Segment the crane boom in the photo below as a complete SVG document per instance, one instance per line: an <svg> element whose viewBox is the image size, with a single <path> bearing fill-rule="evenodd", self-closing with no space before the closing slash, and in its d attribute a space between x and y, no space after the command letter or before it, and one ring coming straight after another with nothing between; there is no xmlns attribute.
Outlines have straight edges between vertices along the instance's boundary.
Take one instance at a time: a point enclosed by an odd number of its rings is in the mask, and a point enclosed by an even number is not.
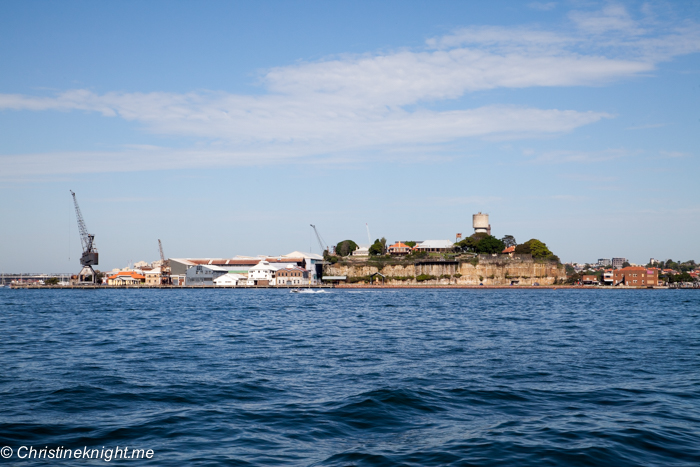
<svg viewBox="0 0 700 467"><path fill-rule="evenodd" d="M98 255L97 250L94 244L94 235L89 233L85 223L74 192L70 190L74 203L80 236L83 250L80 262L84 266L98 265Z"/></svg>
<svg viewBox="0 0 700 467"><path fill-rule="evenodd" d="M328 250L327 246L324 247L325 242L322 239L316 228L316 226L312 224L310 224L314 231L321 250L321 254L323 254L323 252Z"/></svg>
<svg viewBox="0 0 700 467"><path fill-rule="evenodd" d="M164 265L165 261L162 245L161 241L162 240L158 239L159 250L161 262L162 267Z"/></svg>

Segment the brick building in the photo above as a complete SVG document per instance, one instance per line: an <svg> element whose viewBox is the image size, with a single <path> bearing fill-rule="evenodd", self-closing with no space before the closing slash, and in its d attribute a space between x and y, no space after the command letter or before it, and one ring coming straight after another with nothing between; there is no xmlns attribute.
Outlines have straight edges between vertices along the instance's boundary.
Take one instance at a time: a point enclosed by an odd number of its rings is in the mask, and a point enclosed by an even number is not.
<svg viewBox="0 0 700 467"><path fill-rule="evenodd" d="M625 268L613 270L613 285L620 285L642 287L651 287L659 285L658 269L649 269L642 267L627 267Z"/></svg>

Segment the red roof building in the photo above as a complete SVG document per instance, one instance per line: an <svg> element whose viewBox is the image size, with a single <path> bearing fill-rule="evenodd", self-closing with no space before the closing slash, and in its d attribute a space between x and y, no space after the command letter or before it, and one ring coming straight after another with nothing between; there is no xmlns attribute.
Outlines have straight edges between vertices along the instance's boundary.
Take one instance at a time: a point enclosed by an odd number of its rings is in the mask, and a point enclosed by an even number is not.
<svg viewBox="0 0 700 467"><path fill-rule="evenodd" d="M388 253L392 255L406 255L411 253L412 249L411 247L401 242L397 242L387 248Z"/></svg>

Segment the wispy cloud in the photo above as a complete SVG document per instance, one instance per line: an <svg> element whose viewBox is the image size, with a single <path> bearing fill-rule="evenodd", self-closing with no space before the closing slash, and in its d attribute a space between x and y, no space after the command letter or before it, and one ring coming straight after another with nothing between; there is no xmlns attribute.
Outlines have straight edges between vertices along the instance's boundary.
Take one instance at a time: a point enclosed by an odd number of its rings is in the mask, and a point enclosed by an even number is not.
<svg viewBox="0 0 700 467"><path fill-rule="evenodd" d="M637 130L648 129L659 128L664 127L669 125L666 123L659 123L657 124L650 124L635 126L624 128L627 130Z"/></svg>
<svg viewBox="0 0 700 467"><path fill-rule="evenodd" d="M598 163L631 156L638 153L623 149L608 149L597 151L577 151L569 150L551 151L540 154L528 161L528 163L540 164L543 163Z"/></svg>
<svg viewBox="0 0 700 467"><path fill-rule="evenodd" d="M448 145L464 138L505 139L559 134L612 117L608 112L493 105L445 111L429 110L432 103L457 99L469 93L508 88L550 87L599 85L652 71L660 60L700 50L700 28L687 22L663 34L651 34L648 26L641 27L622 6L610 5L599 11L574 11L569 16L579 29L565 33L526 27L488 27L466 28L427 41L424 48L346 56L270 69L260 78L266 92L261 95L240 95L221 91L128 93L120 92L96 93L86 89L69 90L48 97L0 93L0 109L42 111L85 111L141 123L148 131L166 136L198 138L198 147L186 149L129 148L117 157L113 153L22 155L3 155L4 170L27 172L31 163L36 170L82 171L81 159L91 160L90 170L136 170L241 164L258 164L306 158L327 157L364 150L387 154L396 148L418 145ZM40 167L34 162L53 158L63 161L65 168L54 162ZM584 156L571 153L555 156L559 159L575 160ZM614 41L599 35L615 31ZM537 4L540 9L550 8L550 3ZM129 163L112 163L115 158Z"/></svg>
<svg viewBox="0 0 700 467"><path fill-rule="evenodd" d="M548 11L552 10L557 7L557 3L555 2L532 2L528 4L528 7L537 10L544 11Z"/></svg>
<svg viewBox="0 0 700 467"><path fill-rule="evenodd" d="M668 151L662 150L661 152L660 150L660 155L664 158L680 158L691 157L692 155L691 153L678 151Z"/></svg>

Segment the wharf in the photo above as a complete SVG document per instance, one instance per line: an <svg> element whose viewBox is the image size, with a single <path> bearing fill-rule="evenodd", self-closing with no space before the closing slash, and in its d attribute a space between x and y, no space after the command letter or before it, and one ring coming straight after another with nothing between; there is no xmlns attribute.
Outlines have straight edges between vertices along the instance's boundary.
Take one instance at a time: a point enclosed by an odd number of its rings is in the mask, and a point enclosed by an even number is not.
<svg viewBox="0 0 700 467"><path fill-rule="evenodd" d="M66 286L54 285L18 284L12 284L9 288L14 289L47 290L59 290L86 289L101 290L124 289L152 289L165 290L210 289L295 289L299 288L328 289L335 287L332 285L316 285L299 287L290 285L278 286L221 286L207 285L185 286L163 285L134 285L112 286L85 284L78 284Z"/></svg>

